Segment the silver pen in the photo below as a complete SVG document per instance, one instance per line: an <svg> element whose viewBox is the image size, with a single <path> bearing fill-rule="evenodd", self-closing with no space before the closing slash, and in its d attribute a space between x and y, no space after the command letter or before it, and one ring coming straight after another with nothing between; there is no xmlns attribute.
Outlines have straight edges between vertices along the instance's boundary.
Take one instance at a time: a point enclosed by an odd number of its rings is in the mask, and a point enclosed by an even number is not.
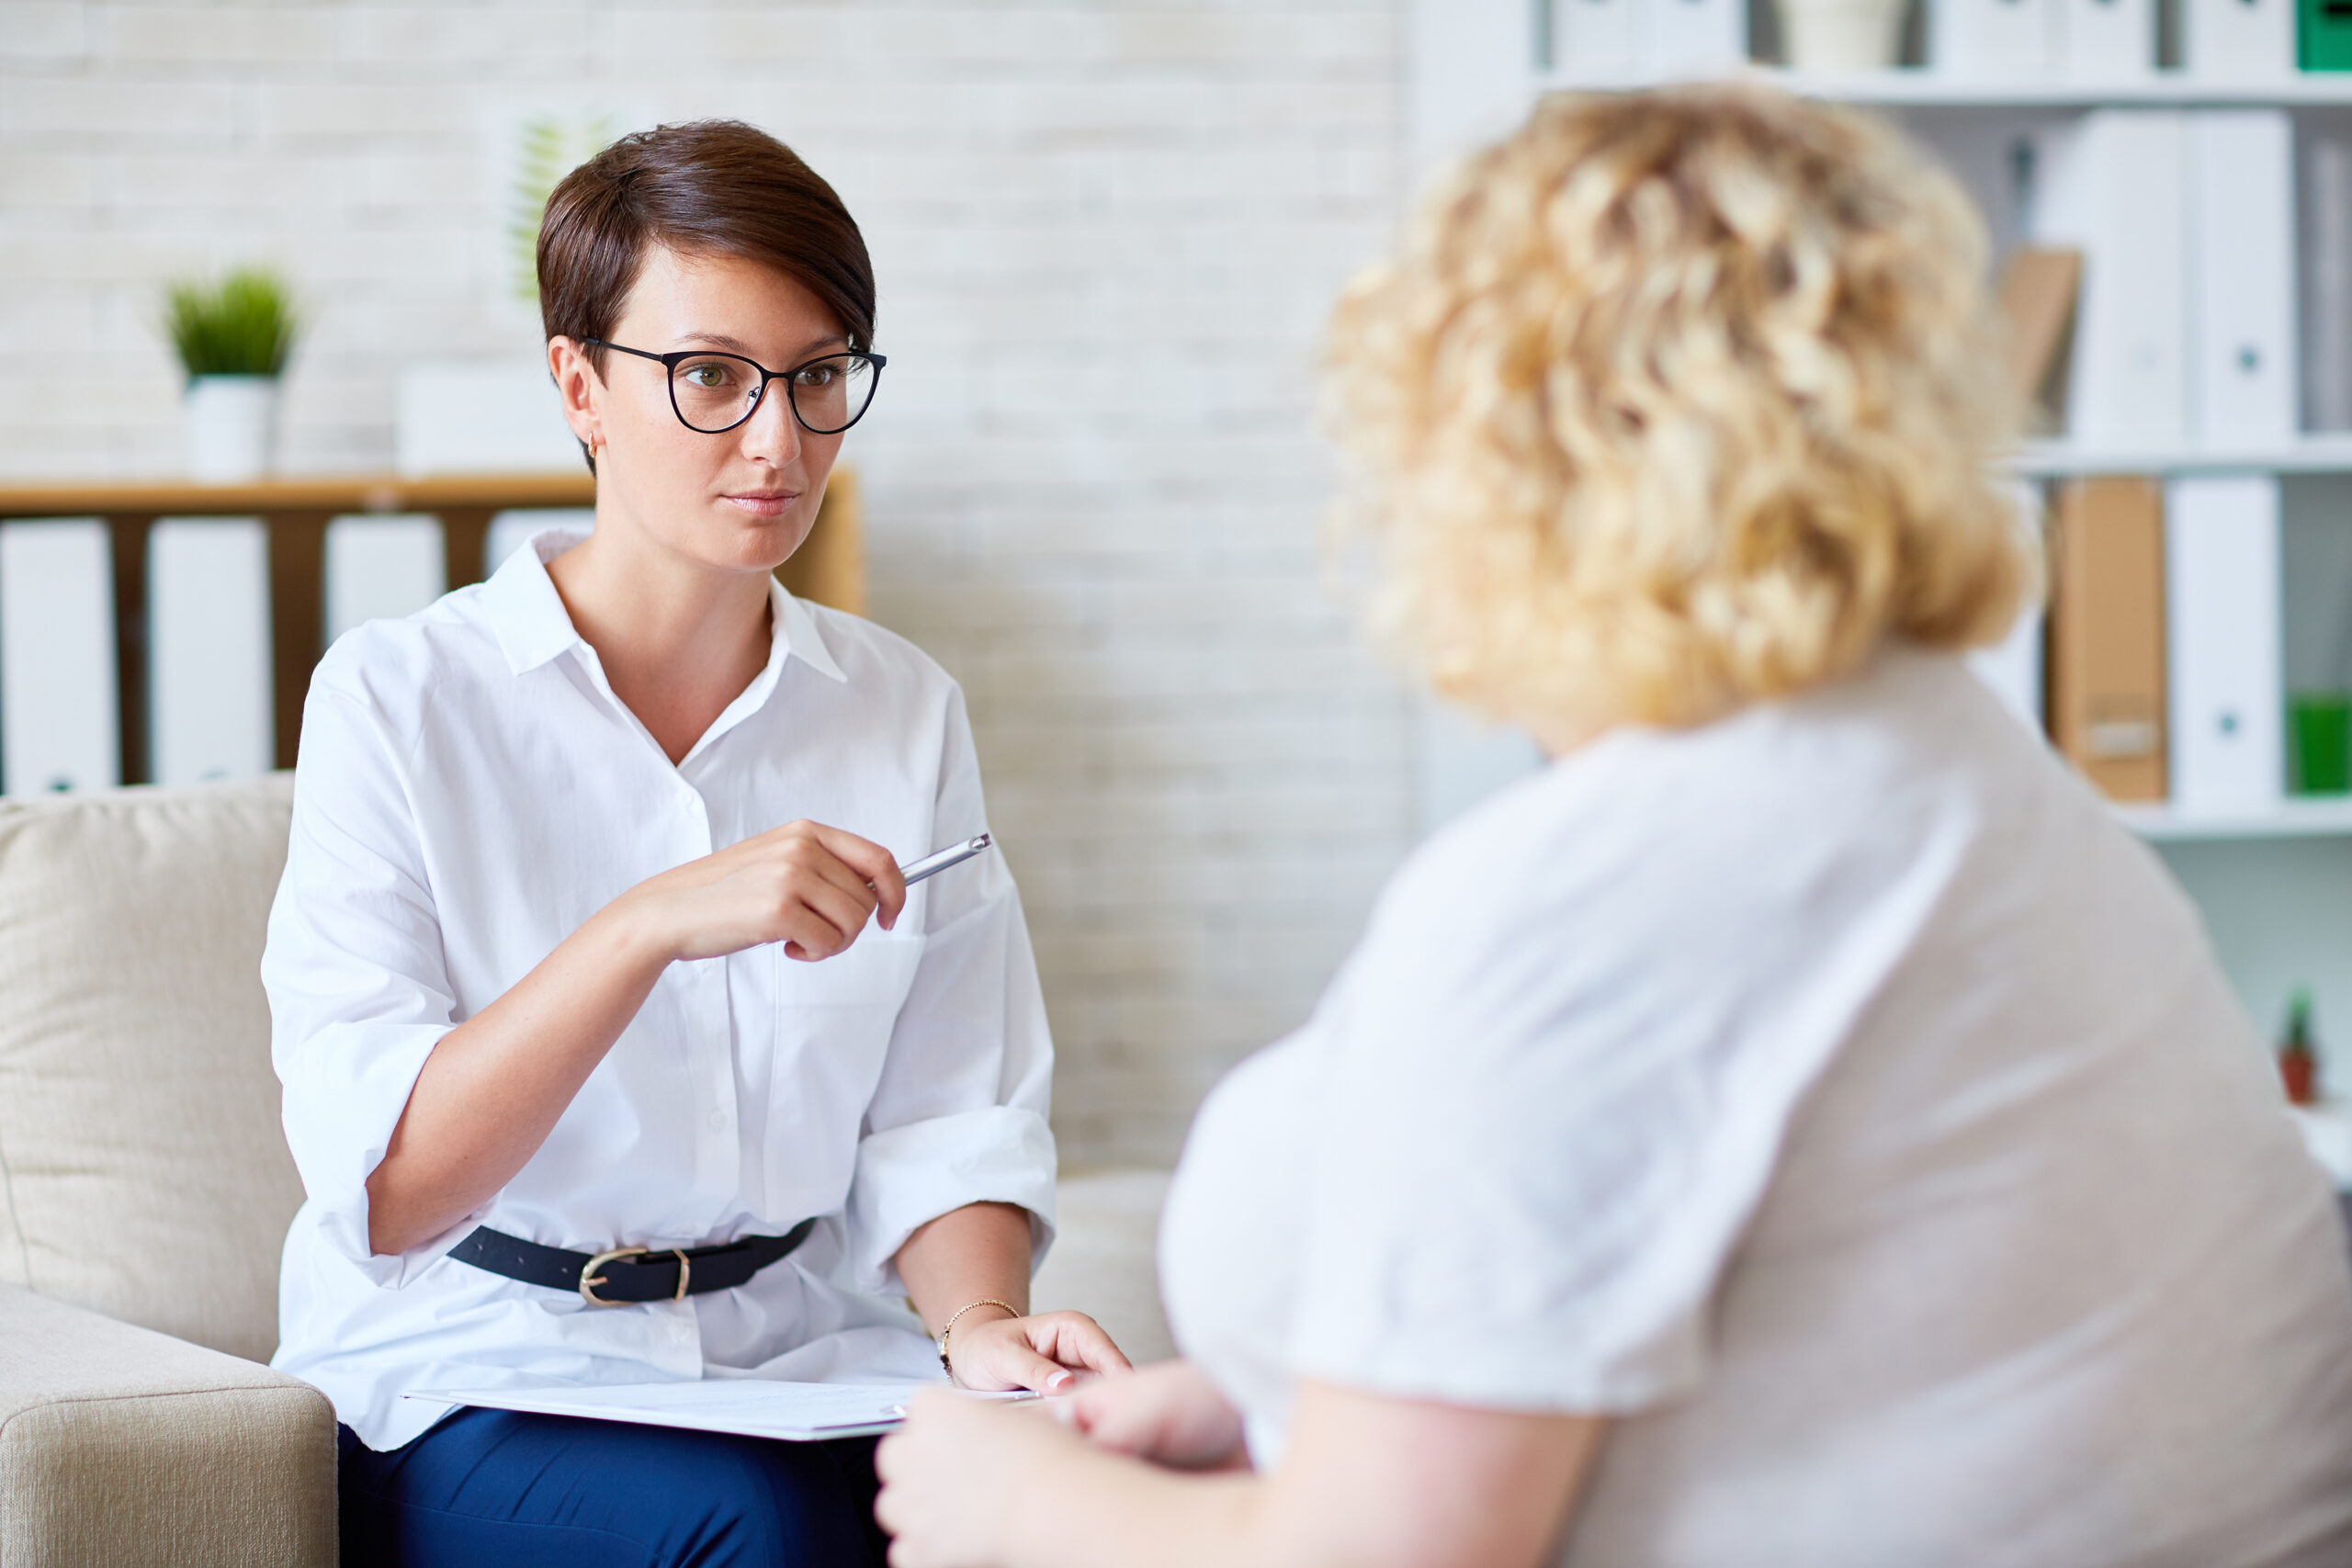
<svg viewBox="0 0 2352 1568"><path fill-rule="evenodd" d="M899 867L904 883L910 886L978 855L992 845L992 835L986 832Z"/></svg>

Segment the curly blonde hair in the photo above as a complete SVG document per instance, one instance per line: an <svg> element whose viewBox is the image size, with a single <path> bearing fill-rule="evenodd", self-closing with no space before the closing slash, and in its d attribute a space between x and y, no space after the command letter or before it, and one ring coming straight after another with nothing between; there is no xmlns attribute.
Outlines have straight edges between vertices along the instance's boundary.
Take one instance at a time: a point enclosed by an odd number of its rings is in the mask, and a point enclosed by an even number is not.
<svg viewBox="0 0 2352 1568"><path fill-rule="evenodd" d="M1994 459L2013 428L1982 279L1986 245L1973 209L1956 184L1882 123L1756 85L1721 85L1545 100L1516 133L1469 160L1429 200L1398 256L1351 284L1334 313L1325 382L1329 423L1370 481L1340 513L1383 545L1378 610L1441 693L1537 731L1583 733L1621 722L1686 726L1847 674L1889 635L1945 649L1996 641L2012 623L2038 572Z"/></svg>

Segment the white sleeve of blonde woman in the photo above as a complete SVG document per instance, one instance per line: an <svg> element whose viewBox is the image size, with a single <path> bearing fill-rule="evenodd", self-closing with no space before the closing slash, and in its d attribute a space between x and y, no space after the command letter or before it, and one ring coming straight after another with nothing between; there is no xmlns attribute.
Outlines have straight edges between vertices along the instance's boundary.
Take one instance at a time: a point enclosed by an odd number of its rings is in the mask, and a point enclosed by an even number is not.
<svg viewBox="0 0 2352 1568"><path fill-rule="evenodd" d="M1807 919L1781 918L1740 890L1804 886L1839 853L1836 836L1766 848L1620 773L1624 747L1605 740L1567 776L1538 780L1430 841L1385 894L1361 947L1317 1020L1308 1201L1290 1358L1297 1373L1373 1392L1498 1408L1602 1415L1634 1412L1688 1392L1706 1372L1709 1300L1771 1177L1785 1124L1933 902L1929 883L1899 878L1873 891L1860 878Z"/></svg>

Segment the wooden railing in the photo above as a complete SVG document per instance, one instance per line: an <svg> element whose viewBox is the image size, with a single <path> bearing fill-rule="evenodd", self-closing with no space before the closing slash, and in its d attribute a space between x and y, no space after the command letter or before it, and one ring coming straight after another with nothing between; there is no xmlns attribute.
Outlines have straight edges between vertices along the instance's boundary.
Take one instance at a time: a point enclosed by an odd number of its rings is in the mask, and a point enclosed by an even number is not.
<svg viewBox="0 0 2352 1568"><path fill-rule="evenodd" d="M0 519L98 517L107 525L111 545L121 782L133 784L151 781L147 562L150 535L155 522L165 517L257 517L266 525L276 765L292 767L310 676L324 647L324 576L326 527L338 515L417 513L435 515L441 524L446 584L451 590L482 579L490 523L502 511L591 507L594 502L594 480L585 472L399 479L386 476L286 478L243 484L201 485L187 482L18 484L0 487ZM858 614L865 610L862 524L854 474L836 469L811 537L778 574L794 593Z"/></svg>

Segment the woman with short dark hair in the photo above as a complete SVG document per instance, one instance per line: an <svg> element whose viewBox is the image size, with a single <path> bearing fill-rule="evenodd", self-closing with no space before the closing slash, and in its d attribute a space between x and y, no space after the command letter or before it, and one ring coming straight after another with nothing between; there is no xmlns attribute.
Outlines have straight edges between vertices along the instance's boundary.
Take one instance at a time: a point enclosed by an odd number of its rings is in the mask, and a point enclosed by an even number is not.
<svg viewBox="0 0 2352 1568"><path fill-rule="evenodd" d="M918 649L862 619L792 599L773 574L809 534L843 434L865 412L878 379L873 274L858 229L831 189L785 146L747 125L717 121L627 136L569 176L549 199L537 250L549 368L598 483L592 533L542 532L481 584L342 637L318 668L304 716L291 845L263 962L288 1136L309 1195L286 1246L278 1366L323 1388L341 1418L345 1562L879 1563L869 1441L797 1444L446 1404L408 1393L535 1383L612 1384L738 1376L817 1381L949 1378L967 1388L1049 1390L1125 1361L1089 1318L1026 1313L1030 1268L1052 1235L1051 1047L1017 892L995 852L910 888L897 865L986 830L979 779L960 692Z"/></svg>

